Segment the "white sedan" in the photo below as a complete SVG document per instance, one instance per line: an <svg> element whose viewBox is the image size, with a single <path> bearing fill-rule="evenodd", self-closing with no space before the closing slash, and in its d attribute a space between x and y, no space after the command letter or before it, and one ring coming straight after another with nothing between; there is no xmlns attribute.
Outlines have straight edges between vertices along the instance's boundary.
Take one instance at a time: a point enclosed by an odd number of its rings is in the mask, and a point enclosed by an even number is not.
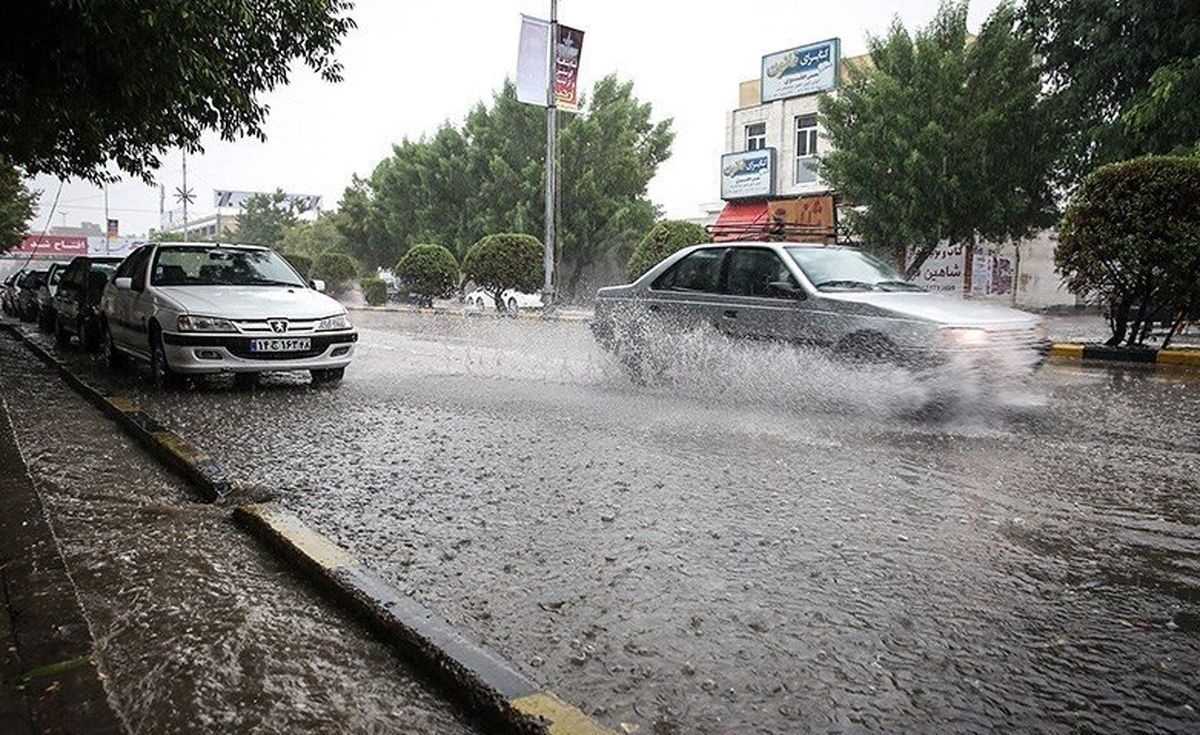
<svg viewBox="0 0 1200 735"><path fill-rule="evenodd" d="M181 374L233 373L246 378L265 371L309 370L315 383L340 381L353 355L358 336L351 326L344 307L321 292L325 285L319 281L306 282L284 258L266 247L203 243L163 243L145 245L132 252L118 267L101 300L101 335L109 365L119 366L131 357L149 362L155 381L163 386Z"/></svg>
<svg viewBox="0 0 1200 735"><path fill-rule="evenodd" d="M540 294L532 294L520 292L512 289L507 289L501 293L501 303L508 312L515 313L522 309L539 309L543 308L542 298ZM465 295L464 302L469 307L482 310L495 309L495 301L492 294L481 289L477 289Z"/></svg>

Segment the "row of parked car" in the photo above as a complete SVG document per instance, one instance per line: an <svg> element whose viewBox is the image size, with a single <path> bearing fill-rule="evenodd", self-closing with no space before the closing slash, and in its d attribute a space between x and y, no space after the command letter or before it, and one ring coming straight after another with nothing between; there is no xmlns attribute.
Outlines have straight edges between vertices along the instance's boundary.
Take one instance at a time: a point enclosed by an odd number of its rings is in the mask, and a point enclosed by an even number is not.
<svg viewBox="0 0 1200 735"><path fill-rule="evenodd" d="M86 351L102 350L110 367L121 367L133 360L146 362L156 383L166 386L187 375L231 373L246 382L267 371L309 371L314 382L339 382L352 358L358 336L342 306L324 294L321 280L307 281L280 255L266 247L207 243L147 243L121 258L81 256L68 262L42 263L20 270L4 280L0 298L4 313L37 323L44 331L52 332L61 348L76 344Z"/></svg>

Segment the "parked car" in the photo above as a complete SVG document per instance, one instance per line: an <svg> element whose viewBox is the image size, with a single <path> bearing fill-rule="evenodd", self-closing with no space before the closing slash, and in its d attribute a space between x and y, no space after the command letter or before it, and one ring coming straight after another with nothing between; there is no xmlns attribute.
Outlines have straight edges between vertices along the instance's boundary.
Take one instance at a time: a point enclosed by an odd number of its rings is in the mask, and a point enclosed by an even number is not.
<svg viewBox="0 0 1200 735"><path fill-rule="evenodd" d="M60 261L49 264L46 277L36 293L37 309L37 319L39 328L47 332L53 329L55 310L53 299L58 287L63 271L68 264Z"/></svg>
<svg viewBox="0 0 1200 735"><path fill-rule="evenodd" d="M509 312L514 313L521 309L539 309L543 308L542 298L540 294L532 294L520 292L512 289L507 289L501 293L501 303ZM469 307L483 310L495 308L495 301L492 294L481 289L476 289L464 296L464 302Z"/></svg>
<svg viewBox="0 0 1200 735"><path fill-rule="evenodd" d="M732 338L775 341L828 348L839 356L857 361L887 362L914 367L936 366L951 360L1025 373L1038 363L1047 343L1037 317L1007 307L936 296L905 280L887 263L857 248L783 242L742 242L693 246L669 256L631 284L598 290L592 329L599 342L617 355L637 377L662 369L647 359L655 328L673 331L711 328Z"/></svg>
<svg viewBox="0 0 1200 735"><path fill-rule="evenodd" d="M37 317L38 308L37 291L45 281L47 271L31 269L26 271L16 283L17 288L14 298L14 312L22 321L34 321Z"/></svg>
<svg viewBox="0 0 1200 735"><path fill-rule="evenodd" d="M17 290L17 281L23 276L26 271L25 269L20 269L6 277L0 286L0 307L5 315L16 316L15 307L15 298Z"/></svg>
<svg viewBox="0 0 1200 735"><path fill-rule="evenodd" d="M142 245L119 264L101 299L103 349L111 366L120 366L132 357L149 363L156 383L166 386L180 375L227 373L248 376L267 371L308 370L316 383L340 381L353 356L357 336L343 307L325 294L323 281L307 281L281 256L269 248L245 245L164 243Z"/></svg>
<svg viewBox="0 0 1200 735"><path fill-rule="evenodd" d="M92 352L100 345L101 323L99 307L105 287L121 261L121 258L80 256L72 260L63 270L53 302L55 314L52 327L57 341L60 345L66 345L72 336L76 336L81 347Z"/></svg>

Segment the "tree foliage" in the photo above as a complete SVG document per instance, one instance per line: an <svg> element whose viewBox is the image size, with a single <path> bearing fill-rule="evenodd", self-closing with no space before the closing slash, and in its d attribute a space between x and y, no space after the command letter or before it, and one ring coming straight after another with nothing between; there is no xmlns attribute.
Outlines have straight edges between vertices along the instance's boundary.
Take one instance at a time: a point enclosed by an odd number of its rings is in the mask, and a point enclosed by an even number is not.
<svg viewBox="0 0 1200 735"><path fill-rule="evenodd" d="M421 298L426 306L432 306L433 299L449 297L458 286L459 268L453 254L444 246L433 244L417 244L408 250L395 267L395 273L399 280L402 288Z"/></svg>
<svg viewBox="0 0 1200 735"><path fill-rule="evenodd" d="M1094 166L1144 155L1197 151L1200 144L1200 2L1180 0L1025 0L1021 10L1021 24L1034 35L1038 54L1044 59L1045 74L1058 116L1073 132L1063 148L1063 182L1072 187Z"/></svg>
<svg viewBox="0 0 1200 735"><path fill-rule="evenodd" d="M628 262L627 271L630 279L637 279L665 258L683 248L710 241L710 237L703 227L694 223L678 220L663 220L652 227L635 248Z"/></svg>
<svg viewBox="0 0 1200 735"><path fill-rule="evenodd" d="M310 278L310 274L313 268L313 259L307 256L291 253L283 252L282 255L298 272L306 280Z"/></svg>
<svg viewBox="0 0 1200 735"><path fill-rule="evenodd" d="M283 229L278 245L279 250L289 254L304 255L313 258L325 251L345 252L347 248L345 239L339 226L342 217L340 213L324 213L311 221L296 221Z"/></svg>
<svg viewBox="0 0 1200 735"><path fill-rule="evenodd" d="M1054 260L1072 292L1105 304L1113 334L1108 344L1142 344L1149 332L1151 317L1172 319L1200 308L1200 158L1154 156L1103 166L1088 176L1072 198L1063 220Z"/></svg>
<svg viewBox="0 0 1200 735"><path fill-rule="evenodd" d="M6 252L20 244L34 213L36 195L27 188L20 171L0 155L0 253Z"/></svg>
<svg viewBox="0 0 1200 735"><path fill-rule="evenodd" d="M476 104L461 126L444 125L431 137L400 142L367 180L356 179L342 196L343 230L351 252L374 266L394 263L412 245L422 242L441 242L459 255L485 234L500 232L521 232L541 237L544 229L544 173L545 109L518 103L513 85L507 82L488 104ZM585 269L607 259L623 263L641 234L652 224L658 213L645 192L659 165L668 158L673 137L670 120L653 121L651 106L634 97L632 84L609 75L596 83L581 115L560 114L559 175L559 239L567 293L573 291Z"/></svg>
<svg viewBox="0 0 1200 735"><path fill-rule="evenodd" d="M110 162L123 171L150 181L166 149L179 147L198 152L202 133L215 130L226 141L249 135L262 139L267 109L259 96L286 82L300 61L329 82L341 80L341 67L332 56L340 40L353 25L349 0L208 0L201 6L182 0L6 0L0 25L0 153L32 175L46 173L62 178L81 177L96 182L115 179L106 169Z"/></svg>
<svg viewBox="0 0 1200 735"><path fill-rule="evenodd" d="M332 293L340 293L358 273L357 265L351 257L343 253L327 251L318 255L314 260L311 271L311 277L325 281L327 290Z"/></svg>
<svg viewBox="0 0 1200 735"><path fill-rule="evenodd" d="M238 224L237 239L241 242L276 247L283 241L284 232L298 223L294 207L287 202L286 194L278 188L273 194L254 194L246 200L238 216Z"/></svg>
<svg viewBox="0 0 1200 735"><path fill-rule="evenodd" d="M885 37L869 39L870 63L849 67L849 78L836 95L820 99L823 126L834 150L821 158L821 176L848 200L863 207L846 212L849 228L867 243L896 256L915 246L916 258L908 264L913 275L939 242L970 244L981 238L995 242L1026 237L1035 229L1053 223L1056 213L1050 181L1056 152L1056 128L1049 108L1040 97L1040 83L1031 38L1017 27L1014 9L1004 4L993 13L974 40L967 38L966 3L944 3L931 23L913 36L896 20Z"/></svg>
<svg viewBox="0 0 1200 735"><path fill-rule="evenodd" d="M529 293L538 291L542 284L542 244L533 236L517 233L499 233L485 236L468 249L462 264L463 276L491 295L498 310L504 309L501 299L503 291L509 289Z"/></svg>
<svg viewBox="0 0 1200 735"><path fill-rule="evenodd" d="M387 285L382 279L371 277L360 279L360 286L364 299L368 305L375 306L383 305L387 300Z"/></svg>

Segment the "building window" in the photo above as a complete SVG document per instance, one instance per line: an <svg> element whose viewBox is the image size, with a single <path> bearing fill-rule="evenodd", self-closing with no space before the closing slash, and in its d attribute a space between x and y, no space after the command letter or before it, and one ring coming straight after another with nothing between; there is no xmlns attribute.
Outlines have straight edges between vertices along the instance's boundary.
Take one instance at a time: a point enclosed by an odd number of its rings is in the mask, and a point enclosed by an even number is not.
<svg viewBox="0 0 1200 735"><path fill-rule="evenodd" d="M796 184L810 183L816 181L816 168L818 148L817 115L803 115L796 118L796 146L795 179Z"/></svg>
<svg viewBox="0 0 1200 735"><path fill-rule="evenodd" d="M745 126L745 137L746 141L745 150L750 151L764 149L766 146L766 123L764 122L750 124Z"/></svg>

